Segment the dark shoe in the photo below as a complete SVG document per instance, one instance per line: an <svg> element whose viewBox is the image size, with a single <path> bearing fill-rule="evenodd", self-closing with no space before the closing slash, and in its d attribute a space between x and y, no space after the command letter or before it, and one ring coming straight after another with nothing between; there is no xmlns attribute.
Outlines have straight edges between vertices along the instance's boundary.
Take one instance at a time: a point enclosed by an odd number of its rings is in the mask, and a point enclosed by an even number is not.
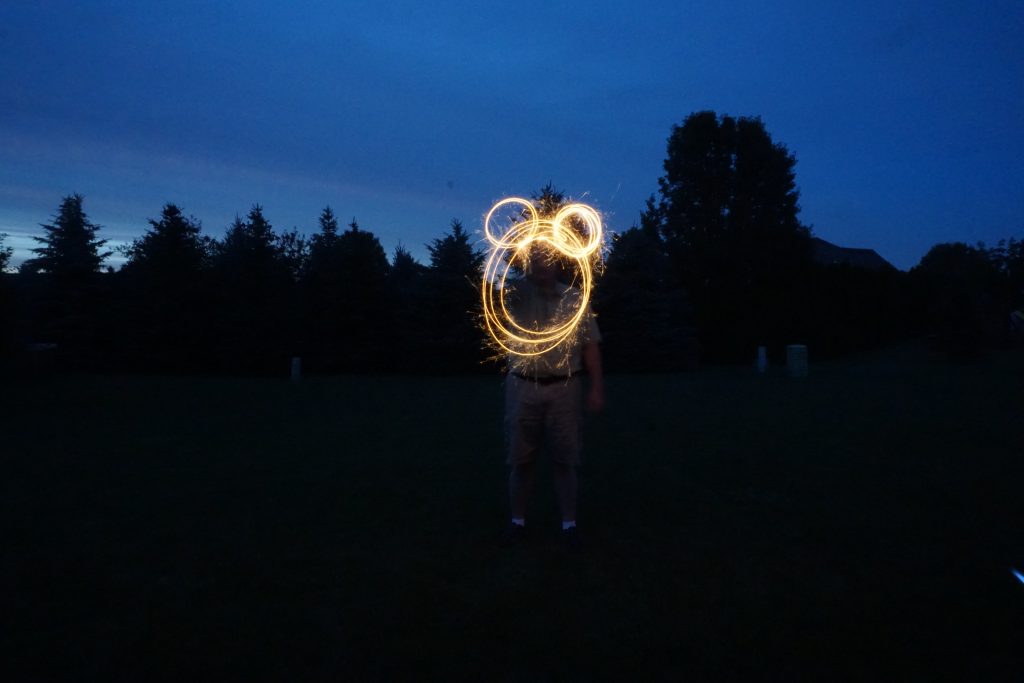
<svg viewBox="0 0 1024 683"><path fill-rule="evenodd" d="M560 542L563 547L569 550L579 550L581 543L579 532L577 527L573 526L563 530L560 533Z"/></svg>
<svg viewBox="0 0 1024 683"><path fill-rule="evenodd" d="M499 539L499 544L504 547L508 547L522 544L527 538L526 526L510 523L502 533Z"/></svg>

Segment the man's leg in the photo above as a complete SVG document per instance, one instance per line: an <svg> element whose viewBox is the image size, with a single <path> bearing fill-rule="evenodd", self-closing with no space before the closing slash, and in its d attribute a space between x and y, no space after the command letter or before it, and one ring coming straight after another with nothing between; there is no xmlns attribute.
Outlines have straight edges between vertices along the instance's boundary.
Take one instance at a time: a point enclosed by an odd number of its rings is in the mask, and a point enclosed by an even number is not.
<svg viewBox="0 0 1024 683"><path fill-rule="evenodd" d="M577 475L575 466L555 462L553 466L556 492L560 508L563 524L576 521L577 493Z"/></svg>
<svg viewBox="0 0 1024 683"><path fill-rule="evenodd" d="M549 388L550 407L546 414L546 432L549 436L552 453L554 482L562 518L563 529L571 524L575 525L577 510L577 467L580 461L581 386L577 378L564 385L556 385Z"/></svg>
<svg viewBox="0 0 1024 683"><path fill-rule="evenodd" d="M535 462L511 465L509 480L509 492L512 519L525 520L528 503L533 491L535 479Z"/></svg>
<svg viewBox="0 0 1024 683"><path fill-rule="evenodd" d="M506 417L507 461L510 466L509 485L510 511L515 524L524 524L528 504L533 490L536 470L535 464L543 436L543 423L541 406L537 401L535 387L517 378L511 376L506 379Z"/></svg>

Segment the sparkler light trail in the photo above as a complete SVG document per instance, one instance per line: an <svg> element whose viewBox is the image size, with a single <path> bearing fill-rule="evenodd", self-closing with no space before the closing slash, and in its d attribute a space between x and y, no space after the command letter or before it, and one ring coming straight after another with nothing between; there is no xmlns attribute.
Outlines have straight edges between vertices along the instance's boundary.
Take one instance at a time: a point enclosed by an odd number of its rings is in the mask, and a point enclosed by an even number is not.
<svg viewBox="0 0 1024 683"><path fill-rule="evenodd" d="M542 217L533 203L523 198L511 197L497 202L487 214L484 223L485 236L490 245L481 287L485 325L494 342L507 352L522 356L538 356L556 347L573 335L586 312L593 287L594 267L600 259L603 240L602 221L597 211L585 204L573 203L560 208L553 217ZM566 319L556 321L548 327L531 328L516 320L506 305L506 281L513 265L527 263L532 246L540 244L575 262L580 294L576 311ZM492 223L497 213L519 207L522 218L503 232L496 231Z"/></svg>

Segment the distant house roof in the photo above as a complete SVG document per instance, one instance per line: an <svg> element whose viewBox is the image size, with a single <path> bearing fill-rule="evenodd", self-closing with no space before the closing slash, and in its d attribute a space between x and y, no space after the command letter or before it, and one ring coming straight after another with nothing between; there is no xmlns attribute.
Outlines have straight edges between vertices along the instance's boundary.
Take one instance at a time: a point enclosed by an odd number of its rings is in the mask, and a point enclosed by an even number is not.
<svg viewBox="0 0 1024 683"><path fill-rule="evenodd" d="M817 263L825 265L837 265L848 264L849 266L875 270L884 269L896 269L891 264L871 249L841 247L817 237L812 237L813 251L813 258Z"/></svg>

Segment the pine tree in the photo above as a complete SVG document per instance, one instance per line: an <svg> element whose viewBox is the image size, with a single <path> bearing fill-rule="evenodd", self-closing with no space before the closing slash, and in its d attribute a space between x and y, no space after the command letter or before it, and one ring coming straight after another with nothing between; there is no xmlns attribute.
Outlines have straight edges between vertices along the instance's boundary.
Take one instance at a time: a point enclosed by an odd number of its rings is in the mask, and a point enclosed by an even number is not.
<svg viewBox="0 0 1024 683"><path fill-rule="evenodd" d="M100 251L107 241L95 238L100 227L89 220L82 207L84 197L78 193L64 197L53 223L40 224L46 235L32 238L44 246L31 250L39 255L35 260L38 269L49 274L53 280L69 285L79 284L100 272L102 261L111 255L111 251Z"/></svg>
<svg viewBox="0 0 1024 683"><path fill-rule="evenodd" d="M419 285L424 273L424 267L413 256L410 251L401 244L398 244L393 252L389 277L395 287L402 291L408 291L415 290Z"/></svg>
<svg viewBox="0 0 1024 683"><path fill-rule="evenodd" d="M7 358L14 344L14 333L13 276L5 272L13 252L12 248L3 246L3 242L7 235L0 232L0 354Z"/></svg>
<svg viewBox="0 0 1024 683"><path fill-rule="evenodd" d="M222 362L226 367L249 371L285 372L288 357L294 354L299 336L292 323L291 305L293 283L281 244L260 205L255 204L244 221L237 216L226 232L224 240L217 245L214 271L218 303L217 326Z"/></svg>
<svg viewBox="0 0 1024 683"><path fill-rule="evenodd" d="M13 248L3 246L3 242L9 236L5 233L0 233L0 273L5 271L13 254Z"/></svg>
<svg viewBox="0 0 1024 683"><path fill-rule="evenodd" d="M234 279L235 283L248 291L250 299L262 299L270 296L285 274L282 249L270 223L263 214L262 207L256 203L252 208L244 221L237 215L227 230L223 242L218 243L216 263L223 276Z"/></svg>
<svg viewBox="0 0 1024 683"><path fill-rule="evenodd" d="M404 245L398 244L394 250L388 275L392 314L394 322L394 362L396 368L407 371L422 371L431 367L431 363L425 358L424 339L434 331L435 327L428 318L428 312L424 308L426 297L424 286L427 268L417 261Z"/></svg>
<svg viewBox="0 0 1024 683"><path fill-rule="evenodd" d="M278 238L278 247L285 267L293 282L298 282L302 279L309 264L311 246L309 241L294 226L292 230L282 233Z"/></svg>
<svg viewBox="0 0 1024 683"><path fill-rule="evenodd" d="M342 366L349 370L362 370L380 368L388 364L393 337L394 315L389 294L388 279L389 266L386 254L377 237L371 232L361 230L354 216L348 229L338 237L335 266L340 274L337 307L341 329Z"/></svg>
<svg viewBox="0 0 1024 683"><path fill-rule="evenodd" d="M456 370L478 370L483 357L483 340L479 326L480 312L479 289L485 255L474 248L467 233L458 219L452 219L448 233L427 245L430 261L426 279L425 306L433 333L425 339L425 350L439 369Z"/></svg>
<svg viewBox="0 0 1024 683"><path fill-rule="evenodd" d="M456 279L469 279L474 285L481 273L484 257L482 253L474 249L470 242L470 238L459 219L452 219L450 225L450 232L440 238L434 239L427 247L430 257L430 267L439 274Z"/></svg>
<svg viewBox="0 0 1024 683"><path fill-rule="evenodd" d="M213 241L201 234L201 226L197 219L186 217L176 204L166 203L158 219L149 219L149 227L145 234L122 250L128 259L119 273L122 306L119 337L129 356L142 366L165 370L182 370L198 367L206 353L206 336L210 325L212 297L209 277L210 259Z"/></svg>
<svg viewBox="0 0 1024 683"><path fill-rule="evenodd" d="M385 367L391 359L394 315L388 277L389 265L383 248L374 234L360 228L354 217L345 232L338 234L336 218L328 206L320 216L320 232L311 239L309 267L303 282L303 306L306 325L305 349L312 356L310 367L322 371L365 371Z"/></svg>
<svg viewBox="0 0 1024 683"><path fill-rule="evenodd" d="M102 279L101 264L112 252L101 250L107 241L96 238L100 227L89 220L82 207L84 199L79 193L64 197L52 223L42 224L45 235L33 238L43 246L31 250L39 256L28 262L24 271L41 275L31 303L37 317L32 336L60 344L62 360L70 367L83 367L98 361L108 346L101 340L108 283Z"/></svg>
<svg viewBox="0 0 1024 683"><path fill-rule="evenodd" d="M338 318L338 303L340 299L340 274L338 268L338 224L332 209L328 206L323 209L319 218L320 231L311 237L308 264L300 284L302 293L303 353L308 359L306 366L315 370L334 369L338 363L332 359L337 352L337 345L341 337L341 330Z"/></svg>
<svg viewBox="0 0 1024 683"><path fill-rule="evenodd" d="M676 278L664 244L654 224L642 217L641 223L616 236L605 263L605 268L595 294L595 309L601 312L599 322L604 340L605 356L610 366L623 370L673 370L691 368L696 364L699 356L690 304L685 290Z"/></svg>
<svg viewBox="0 0 1024 683"><path fill-rule="evenodd" d="M320 232L312 236L310 240L311 260L311 267L315 267L314 262L318 259L330 253L336 245L338 237L338 223L330 206L326 206L323 210L319 218Z"/></svg>
<svg viewBox="0 0 1024 683"><path fill-rule="evenodd" d="M168 203L163 206L159 220L149 219L149 228L142 237L133 241L123 252L127 259L124 269L145 272L152 277L181 279L196 273L207 264L213 241L201 235L201 225L196 219L186 217L176 204Z"/></svg>

